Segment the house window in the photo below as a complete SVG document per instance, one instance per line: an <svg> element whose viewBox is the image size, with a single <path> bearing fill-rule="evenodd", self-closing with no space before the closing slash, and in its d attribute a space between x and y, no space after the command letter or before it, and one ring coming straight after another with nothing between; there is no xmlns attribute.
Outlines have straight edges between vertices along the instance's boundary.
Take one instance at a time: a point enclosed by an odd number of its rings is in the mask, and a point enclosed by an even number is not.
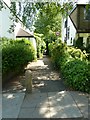
<svg viewBox="0 0 90 120"><path fill-rule="evenodd" d="M88 9L87 6L85 6L84 11L84 18L85 20L89 20L90 22L90 6Z"/></svg>
<svg viewBox="0 0 90 120"><path fill-rule="evenodd" d="M81 48L83 47L83 37L79 37L76 41L76 47Z"/></svg>
<svg viewBox="0 0 90 120"><path fill-rule="evenodd" d="M64 26L66 29L67 25L67 19L65 22L65 26Z"/></svg>
<svg viewBox="0 0 90 120"><path fill-rule="evenodd" d="M72 44L72 36L71 39L70 43Z"/></svg>
<svg viewBox="0 0 90 120"><path fill-rule="evenodd" d="M87 43L86 46L89 47L90 45L90 35L87 39Z"/></svg>
<svg viewBox="0 0 90 120"><path fill-rule="evenodd" d="M70 34L70 27L68 27L67 30L67 37L69 40Z"/></svg>

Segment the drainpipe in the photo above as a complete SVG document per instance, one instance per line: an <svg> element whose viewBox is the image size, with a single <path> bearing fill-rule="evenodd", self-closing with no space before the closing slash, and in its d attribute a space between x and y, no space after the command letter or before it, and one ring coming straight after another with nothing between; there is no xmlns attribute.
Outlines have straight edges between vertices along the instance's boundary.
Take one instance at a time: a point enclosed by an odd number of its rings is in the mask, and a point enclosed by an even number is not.
<svg viewBox="0 0 90 120"><path fill-rule="evenodd" d="M66 25L66 38L65 43L67 43L68 37L68 8L66 8L66 22L67 20Z"/></svg>

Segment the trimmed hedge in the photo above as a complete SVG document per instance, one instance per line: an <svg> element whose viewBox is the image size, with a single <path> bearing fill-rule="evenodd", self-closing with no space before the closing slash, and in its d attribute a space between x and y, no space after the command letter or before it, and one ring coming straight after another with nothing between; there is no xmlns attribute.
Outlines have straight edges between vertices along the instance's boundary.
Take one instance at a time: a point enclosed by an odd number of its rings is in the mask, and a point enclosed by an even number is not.
<svg viewBox="0 0 90 120"><path fill-rule="evenodd" d="M4 79L6 75L7 76L8 73L12 72L17 73L21 71L23 68L24 70L25 65L27 65L29 61L31 61L35 59L36 58L35 53L35 51L33 47L31 42L28 40L23 39L21 40L12 40L5 38L3 38L2 41L2 76Z"/></svg>
<svg viewBox="0 0 90 120"><path fill-rule="evenodd" d="M89 82L90 78L90 72L88 66L89 68L88 62L82 61L79 59L74 59L74 60L67 62L65 66L62 68L62 72L64 77L66 81L65 81L67 85L68 85L73 88L77 90L88 92L90 92L90 83L89 85L90 81Z"/></svg>
<svg viewBox="0 0 90 120"><path fill-rule="evenodd" d="M87 55L85 51L82 52L80 49L72 48L74 47L68 47L64 42L63 44L59 38L57 41L49 44L49 50L50 55L52 58L57 68L61 70L62 74L65 79L65 83L74 89L86 92L90 92L90 84L88 83L90 83L89 79L90 81L90 65L87 59Z"/></svg>

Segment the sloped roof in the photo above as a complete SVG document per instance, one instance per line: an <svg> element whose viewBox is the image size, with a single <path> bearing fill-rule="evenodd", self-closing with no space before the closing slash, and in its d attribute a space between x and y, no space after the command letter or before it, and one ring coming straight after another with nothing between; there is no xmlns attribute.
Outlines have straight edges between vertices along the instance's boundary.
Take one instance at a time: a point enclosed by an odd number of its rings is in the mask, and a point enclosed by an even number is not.
<svg viewBox="0 0 90 120"><path fill-rule="evenodd" d="M17 37L34 37L32 34L21 28L20 28L16 36Z"/></svg>

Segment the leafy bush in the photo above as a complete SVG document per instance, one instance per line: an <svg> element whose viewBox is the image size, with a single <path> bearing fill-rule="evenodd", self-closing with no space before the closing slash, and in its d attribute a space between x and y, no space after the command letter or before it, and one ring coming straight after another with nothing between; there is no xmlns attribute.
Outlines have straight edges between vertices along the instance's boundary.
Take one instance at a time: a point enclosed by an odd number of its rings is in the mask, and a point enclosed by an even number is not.
<svg viewBox="0 0 90 120"><path fill-rule="evenodd" d="M79 37L78 39L74 41L74 46L82 50L84 50L83 41L83 37Z"/></svg>
<svg viewBox="0 0 90 120"><path fill-rule="evenodd" d="M83 52L79 49L74 48L72 47L68 47L64 42L63 44L59 38L56 42L53 42L49 44L49 53L57 68L59 68L62 72L63 76L65 79L65 83L66 83L71 87L77 90L88 92L90 92L90 86L89 82L90 78L90 63L88 63L87 56L86 52L84 50Z"/></svg>
<svg viewBox="0 0 90 120"><path fill-rule="evenodd" d="M35 35L37 46L37 57L40 58L43 56L44 51L46 47L46 45L43 39L43 35L41 34L34 33L36 34L33 35Z"/></svg>
<svg viewBox="0 0 90 120"><path fill-rule="evenodd" d="M62 72L64 77L66 81L66 85L67 84L71 87L77 90L88 92L90 92L90 86L89 81L90 83L89 79L90 81L90 75L89 66L87 62L86 61L82 61L79 59L74 59L74 60L67 62L65 66L62 68Z"/></svg>
<svg viewBox="0 0 90 120"><path fill-rule="evenodd" d="M87 38L87 42L84 46L83 42L83 38L81 37L80 37L76 40L74 40L74 46L78 48L83 51L85 50L88 54L87 55L87 59L90 60L90 48L89 37Z"/></svg>
<svg viewBox="0 0 90 120"><path fill-rule="evenodd" d="M86 60L87 56L85 49L83 52L79 49L72 47L68 47L68 52L71 56L72 57L76 59L78 58L82 60Z"/></svg>
<svg viewBox="0 0 90 120"><path fill-rule="evenodd" d="M8 73L12 71L14 71L16 73L22 70L28 62L34 60L35 58L35 51L30 41L24 39L20 40L12 40L6 39L6 43L5 40L5 38L1 40L3 41L3 40L5 41L3 42L2 43L2 72L3 78L5 75L6 77Z"/></svg>
<svg viewBox="0 0 90 120"><path fill-rule="evenodd" d="M50 43L49 46L49 51L51 52L49 52L55 64L58 68L60 68L67 62L69 57L70 57L69 53L67 51L67 47L65 43L64 45L58 37L58 41L56 42Z"/></svg>

